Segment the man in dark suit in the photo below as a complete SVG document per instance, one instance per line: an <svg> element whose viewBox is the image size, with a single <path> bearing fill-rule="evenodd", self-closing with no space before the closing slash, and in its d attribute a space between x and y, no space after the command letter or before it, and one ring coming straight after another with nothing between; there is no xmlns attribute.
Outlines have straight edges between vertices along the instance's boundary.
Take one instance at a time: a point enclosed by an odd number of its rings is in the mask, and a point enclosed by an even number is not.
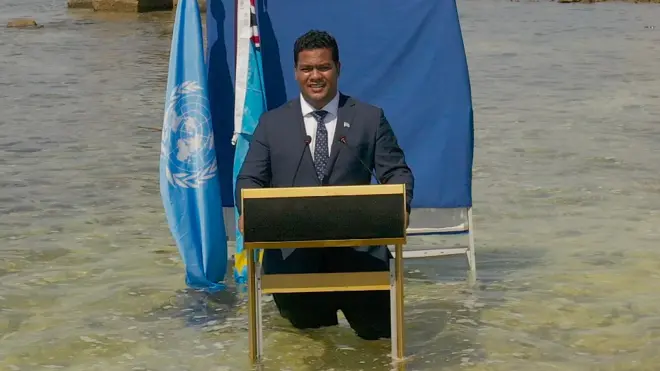
<svg viewBox="0 0 660 371"><path fill-rule="evenodd" d="M237 205L240 205L241 189L260 187L363 185L370 184L373 170L381 183L406 184L409 214L413 190L413 176L391 127L380 108L362 102L338 92L338 79L340 72L339 51L335 40L329 33L312 30L300 37L294 44L295 77L300 86L301 97L263 114L256 129L242 168L238 176L236 188ZM337 311L341 310L359 337L371 340L390 337L390 304L388 291L274 294L274 299L281 314L297 328L315 328L338 325ZM385 245L363 248L329 248L265 250L263 267L265 274L376 271L388 271L391 254ZM238 222L242 231L242 216Z"/></svg>

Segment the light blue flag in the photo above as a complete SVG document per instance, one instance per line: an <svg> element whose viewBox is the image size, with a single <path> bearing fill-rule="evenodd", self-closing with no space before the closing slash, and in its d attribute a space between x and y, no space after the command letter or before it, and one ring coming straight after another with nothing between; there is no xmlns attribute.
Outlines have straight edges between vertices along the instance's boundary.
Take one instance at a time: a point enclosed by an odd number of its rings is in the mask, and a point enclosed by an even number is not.
<svg viewBox="0 0 660 371"><path fill-rule="evenodd" d="M255 0L239 0L236 9L237 13L236 17L238 26L243 24L245 28L238 30L236 61L236 99L235 132L233 140L236 147L234 162L233 179L234 193L236 188L236 180L248 151L251 139L260 117L267 109L263 78L260 36L258 30ZM247 282L247 257L244 251L243 237L237 227L236 232L236 250L234 264L234 279L238 284ZM236 226L238 226L238 211L235 207Z"/></svg>
<svg viewBox="0 0 660 371"><path fill-rule="evenodd" d="M160 190L169 226L185 265L186 283L191 288L214 292L226 288L223 283L227 267L227 239L224 224L213 131L207 88L207 70L205 64L202 24L197 0L180 0L176 12L170 58L162 136L160 163Z"/></svg>

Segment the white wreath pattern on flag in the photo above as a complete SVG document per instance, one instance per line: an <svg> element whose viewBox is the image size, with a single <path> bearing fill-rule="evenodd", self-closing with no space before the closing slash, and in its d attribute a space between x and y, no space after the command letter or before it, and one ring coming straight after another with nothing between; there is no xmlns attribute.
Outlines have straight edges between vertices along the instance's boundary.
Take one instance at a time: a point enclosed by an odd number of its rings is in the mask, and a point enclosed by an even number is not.
<svg viewBox="0 0 660 371"><path fill-rule="evenodd" d="M167 101L161 141L161 157L167 161L166 176L170 184L184 188L198 188L217 175L217 164L215 152L209 102L198 83L194 81L186 81L174 87Z"/></svg>

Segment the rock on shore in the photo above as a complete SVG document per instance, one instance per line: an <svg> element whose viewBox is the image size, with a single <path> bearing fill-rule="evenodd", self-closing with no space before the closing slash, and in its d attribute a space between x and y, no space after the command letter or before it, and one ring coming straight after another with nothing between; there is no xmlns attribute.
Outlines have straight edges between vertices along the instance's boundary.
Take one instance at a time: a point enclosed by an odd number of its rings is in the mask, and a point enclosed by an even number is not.
<svg viewBox="0 0 660 371"><path fill-rule="evenodd" d="M178 4L179 0L67 0L68 8L91 9L98 11L131 12L140 12L164 10L173 10ZM207 0L198 0L200 11L205 12Z"/></svg>
<svg viewBox="0 0 660 371"><path fill-rule="evenodd" d="M141 12L163 10L172 10L172 0L92 0L92 8L96 11L134 12Z"/></svg>
<svg viewBox="0 0 660 371"><path fill-rule="evenodd" d="M198 2L200 9L201 12L205 12L206 10L206 6L207 0L198 0ZM173 5L175 9L178 4L178 2L181 0L173 0Z"/></svg>
<svg viewBox="0 0 660 371"><path fill-rule="evenodd" d="M628 3L656 3L660 4L660 0L556 0L559 3L565 4L570 3L592 3L609 2L616 1Z"/></svg>
<svg viewBox="0 0 660 371"><path fill-rule="evenodd" d="M69 8L79 8L92 9L96 11L136 12L141 12L163 10L174 10L180 0L67 0ZM559 3L594 3L614 1L618 1L630 3L660 3L660 0L550 0ZM207 4L207 0L198 0L201 12L206 12ZM516 2L521 0L511 0Z"/></svg>
<svg viewBox="0 0 660 371"><path fill-rule="evenodd" d="M71 8L93 9L92 0L68 0L67 3L68 7Z"/></svg>
<svg viewBox="0 0 660 371"><path fill-rule="evenodd" d="M10 19L7 24L8 29L9 28L39 28L44 27L37 23L35 19L31 18L16 18L14 19Z"/></svg>

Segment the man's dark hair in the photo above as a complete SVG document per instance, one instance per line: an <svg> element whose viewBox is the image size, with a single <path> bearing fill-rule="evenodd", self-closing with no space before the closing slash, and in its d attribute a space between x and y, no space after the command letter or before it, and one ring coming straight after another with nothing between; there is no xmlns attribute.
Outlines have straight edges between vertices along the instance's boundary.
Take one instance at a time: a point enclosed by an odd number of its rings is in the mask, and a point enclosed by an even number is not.
<svg viewBox="0 0 660 371"><path fill-rule="evenodd" d="M321 49L331 49L332 53L332 58L336 65L339 61L339 52L337 43L334 37L329 34L328 32L316 30L310 30L295 41L294 46L294 65L297 66L299 53L306 50Z"/></svg>

